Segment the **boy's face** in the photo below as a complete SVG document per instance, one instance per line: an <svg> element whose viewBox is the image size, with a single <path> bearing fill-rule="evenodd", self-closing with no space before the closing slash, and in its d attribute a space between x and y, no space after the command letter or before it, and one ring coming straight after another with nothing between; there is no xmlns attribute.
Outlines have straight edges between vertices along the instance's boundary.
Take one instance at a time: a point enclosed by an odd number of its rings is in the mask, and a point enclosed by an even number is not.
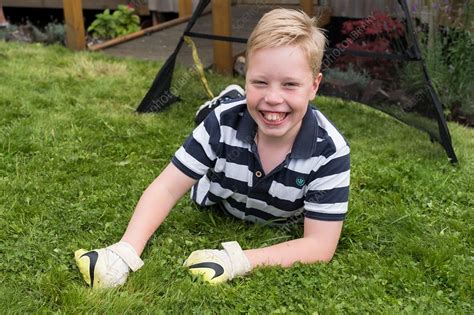
<svg viewBox="0 0 474 315"><path fill-rule="evenodd" d="M272 48L265 48L254 51L249 56L246 77L246 92L247 106L250 114L257 124L259 129L259 136L269 137L268 139L294 140L300 128L302 120L307 110L308 102L315 97L322 75L313 76L311 68L303 51L300 47L291 45Z"/></svg>

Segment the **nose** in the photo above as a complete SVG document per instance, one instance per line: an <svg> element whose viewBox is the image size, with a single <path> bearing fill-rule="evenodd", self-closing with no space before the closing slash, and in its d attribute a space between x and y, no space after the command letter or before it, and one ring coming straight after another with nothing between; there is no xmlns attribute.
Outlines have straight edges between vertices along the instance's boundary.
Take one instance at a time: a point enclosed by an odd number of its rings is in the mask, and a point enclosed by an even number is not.
<svg viewBox="0 0 474 315"><path fill-rule="evenodd" d="M274 105L281 104L283 101L283 97L282 97L278 88L269 86L265 94L264 100L267 104Z"/></svg>

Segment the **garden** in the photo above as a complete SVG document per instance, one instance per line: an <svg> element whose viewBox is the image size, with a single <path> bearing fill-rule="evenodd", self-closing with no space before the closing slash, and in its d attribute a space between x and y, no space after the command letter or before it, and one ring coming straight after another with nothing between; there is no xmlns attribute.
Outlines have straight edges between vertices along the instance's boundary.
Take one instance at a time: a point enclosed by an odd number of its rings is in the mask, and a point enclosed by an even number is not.
<svg viewBox="0 0 474 315"><path fill-rule="evenodd" d="M6 27L0 28L0 38L8 41L33 42L47 44L58 44L65 45L66 37L66 33L61 10L47 10L41 14L35 15L35 12L21 11L17 10L13 10L11 14L14 21ZM106 9L100 13L94 14L95 10L86 10L83 18L87 27L87 46L90 48L97 44L122 36L139 31L143 27L149 26L150 21L145 19L142 22L134 5L130 4L128 5L118 5L115 10Z"/></svg>
<svg viewBox="0 0 474 315"><path fill-rule="evenodd" d="M423 14L416 11L421 9L413 6L410 13L413 18L413 27L417 34L418 42L409 36L411 32L396 14L388 12L375 12L363 19L346 19L341 25L335 40L330 51L326 57L325 79L321 93L358 101L386 112L412 125L424 125L420 121L425 117L434 117L435 113L426 111L425 103L431 101L426 99L426 88L423 65L417 61L419 57L415 46L419 46L432 85L437 93L447 119L469 126L474 126L474 98L471 86L474 81L474 58L471 52L474 46L473 25L470 16L474 6L468 2L447 1L443 3L432 1L430 6L424 8ZM371 53L374 58L367 58Z"/></svg>

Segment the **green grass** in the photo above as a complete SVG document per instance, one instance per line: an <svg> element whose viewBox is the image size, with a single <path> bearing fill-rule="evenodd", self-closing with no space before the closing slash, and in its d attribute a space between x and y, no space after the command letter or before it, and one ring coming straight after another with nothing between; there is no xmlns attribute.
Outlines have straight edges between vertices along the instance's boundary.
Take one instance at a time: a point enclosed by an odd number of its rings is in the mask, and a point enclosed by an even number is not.
<svg viewBox="0 0 474 315"><path fill-rule="evenodd" d="M183 198L151 240L143 255L146 264L139 272L132 274L125 286L115 290L93 292L86 288L73 262L73 251L81 247L90 249L111 244L119 239L142 192L165 166L192 128L195 109L206 97L198 81L193 78L182 90L183 101L158 114L138 115L134 110L148 88L159 67L157 63L116 59L101 54L71 53L60 47L0 43L0 313L58 312L71 313L285 313L472 313L473 283L474 130L449 123L454 145L460 161L458 166L451 165L440 145L431 143L427 135L363 105L320 97L317 103L346 136L351 144L352 162L350 209L338 250L330 264L298 265L291 269L260 268L251 275L220 286L209 286L190 276L181 264L194 249L217 248L221 241L237 240L246 248L268 245L302 235L302 228L287 230L247 224L196 209L188 197ZM210 84L215 92L233 80L210 74Z"/></svg>

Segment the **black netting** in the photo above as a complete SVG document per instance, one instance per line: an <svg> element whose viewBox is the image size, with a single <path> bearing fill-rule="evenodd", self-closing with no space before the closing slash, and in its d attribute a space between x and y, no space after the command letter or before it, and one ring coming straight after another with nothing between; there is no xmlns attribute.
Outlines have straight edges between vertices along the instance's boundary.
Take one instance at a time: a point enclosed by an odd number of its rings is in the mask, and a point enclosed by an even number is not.
<svg viewBox="0 0 474 315"><path fill-rule="evenodd" d="M388 8L384 11L379 10L361 19L338 19L329 30L330 46L325 56L323 63L324 80L319 93L357 101L371 106L391 115L402 121L426 131L435 139L441 142L438 129L437 112L431 101L431 94L424 78L423 65L414 52L415 48L414 39L407 31L406 19L396 8Z"/></svg>
<svg viewBox="0 0 474 315"><path fill-rule="evenodd" d="M359 13L358 18L352 18L332 16L330 23L326 27L329 43L322 65L323 79L318 94L338 97L359 102L380 110L410 125L427 132L433 140L440 142L453 162L456 160L443 112L442 106L432 86L423 62L415 33L405 0L391 2L389 6L378 6L375 11L366 10L366 15ZM184 76L189 75L189 71L176 71L175 62L186 59L178 56L179 51L190 50L180 41L176 50L161 69L150 90L138 108L140 112L159 111L174 102L179 93L181 82L185 82ZM233 51L235 55L244 51L245 42L256 23L262 15L276 6L266 5L264 1L258 1L253 6L233 6L232 38L219 38L219 40L233 41ZM210 1L201 0L199 6L182 34L192 37L205 64L209 64L212 53L212 23L209 15L202 15ZM189 59L183 65L191 66Z"/></svg>

